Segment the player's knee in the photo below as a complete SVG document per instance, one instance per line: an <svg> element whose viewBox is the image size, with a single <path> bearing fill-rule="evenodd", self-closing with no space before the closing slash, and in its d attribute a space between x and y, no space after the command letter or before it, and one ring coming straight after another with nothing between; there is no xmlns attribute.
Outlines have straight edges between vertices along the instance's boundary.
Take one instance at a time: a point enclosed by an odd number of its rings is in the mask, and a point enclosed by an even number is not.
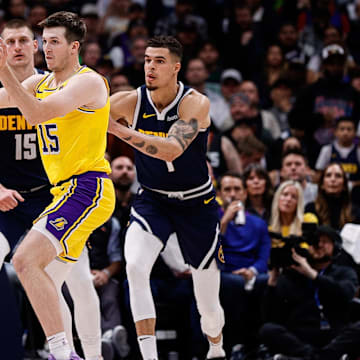
<svg viewBox="0 0 360 360"><path fill-rule="evenodd" d="M20 252L16 252L13 257L12 260L13 265L16 272L19 278L20 278L25 274L26 274L29 269L31 265L29 260L25 253Z"/></svg>
<svg viewBox="0 0 360 360"><path fill-rule="evenodd" d="M134 280L136 283L142 280L148 280L150 276L150 271L143 267L140 261L128 261L126 265L126 271L128 278L129 282L134 283Z"/></svg>
<svg viewBox="0 0 360 360"><path fill-rule="evenodd" d="M219 306L216 311L208 312L201 314L201 326L202 330L205 334L210 336L212 337L216 337L220 334L225 323L225 321L223 309Z"/></svg>

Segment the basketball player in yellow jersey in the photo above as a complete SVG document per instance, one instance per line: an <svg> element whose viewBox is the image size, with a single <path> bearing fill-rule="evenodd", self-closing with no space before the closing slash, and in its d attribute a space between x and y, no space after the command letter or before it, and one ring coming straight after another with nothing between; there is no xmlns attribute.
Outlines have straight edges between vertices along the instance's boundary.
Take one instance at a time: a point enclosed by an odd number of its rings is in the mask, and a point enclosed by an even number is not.
<svg viewBox="0 0 360 360"><path fill-rule="evenodd" d="M47 337L51 354L49 360L74 360L79 359L76 354L72 354L65 336L58 296L54 284L45 271L45 267L55 258L71 263L76 262L90 233L105 222L113 212L115 200L113 186L107 175L111 170L104 158L109 111L108 87L106 81L94 71L80 66L78 58L80 46L86 31L85 24L74 13L60 12L51 15L41 23L43 27L43 46L48 69L53 72L48 75L33 75L20 84L7 65L7 48L0 38L0 80L4 87L0 92L0 107L18 107L29 123L38 127L39 146L45 169L52 185L53 201L38 218L13 257L14 266Z"/></svg>

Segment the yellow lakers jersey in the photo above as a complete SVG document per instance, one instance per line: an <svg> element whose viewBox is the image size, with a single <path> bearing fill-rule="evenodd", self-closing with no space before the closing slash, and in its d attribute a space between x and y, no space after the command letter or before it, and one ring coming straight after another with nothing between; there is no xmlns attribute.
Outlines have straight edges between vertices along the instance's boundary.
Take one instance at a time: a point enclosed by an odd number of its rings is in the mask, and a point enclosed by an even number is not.
<svg viewBox="0 0 360 360"><path fill-rule="evenodd" d="M99 171L110 173L110 166L108 162L104 157L106 146L106 140L110 106L109 97L106 104L103 108L93 110L81 107L61 117L54 118L37 125L40 152L45 169L51 183L55 184L70 177L90 171ZM69 79L64 82L57 88L50 88L49 85L53 77L52 73L47 75L40 81L36 87L36 98L41 100L63 89L67 84ZM82 73L94 71L83 65L74 76ZM104 78L107 87L109 86Z"/></svg>

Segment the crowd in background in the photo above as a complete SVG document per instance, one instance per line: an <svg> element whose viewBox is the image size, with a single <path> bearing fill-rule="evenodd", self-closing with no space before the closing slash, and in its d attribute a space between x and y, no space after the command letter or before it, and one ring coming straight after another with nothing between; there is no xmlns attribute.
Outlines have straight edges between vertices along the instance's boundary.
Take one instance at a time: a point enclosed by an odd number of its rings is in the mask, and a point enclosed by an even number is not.
<svg viewBox="0 0 360 360"><path fill-rule="evenodd" d="M273 334L279 334L279 323L298 340L288 354L303 359L313 359L315 349L323 349L346 328L356 326L350 331L358 331L359 311L356 305L360 261L355 242L358 229L355 224L360 222L360 149L358 144L360 133L360 0L119 0L50 0L46 1L2 0L0 25L13 18L24 18L30 23L40 46L35 58L37 68L47 70L41 49L41 30L37 24L54 11L69 10L80 14L86 21L88 32L81 51L81 63L94 69L108 79L111 93L134 89L144 83L144 57L147 41L152 35L174 35L185 48L179 79L210 98L211 129L208 144L209 169L218 191L219 215L222 245L217 254L222 271L221 298L226 317L224 339L229 357L232 350L237 359L265 359L270 348L272 355L289 351L275 342ZM117 343L110 358L137 357L136 340L130 312L123 253L123 244L131 203L138 187L132 148L109 134L107 151L112 167L112 175L117 197L116 209L111 220L92 235L88 245L94 280L102 305L104 343L113 341L111 331L127 328L128 342ZM151 279L153 294L159 310L159 328L172 318L182 348L175 350L185 359L203 356L206 343L201 333L198 315L194 302L189 268L182 262L176 239L171 239L153 271ZM317 243L323 236L333 243L335 256L330 254L332 270L320 269L318 279L309 298L301 291L302 306L277 292L279 303L285 299L284 314L276 307L270 310L275 298L271 288L281 284L283 292L310 287L299 276L313 280L311 271L302 272L273 250L284 247L284 238L304 236L304 223L317 225ZM242 206L239 202L245 207L245 223L239 226L234 223L236 213ZM36 340L26 346L42 348L37 334ZM102 270L111 267L112 278L104 277ZM329 328L322 328L324 319L328 322ZM313 243L297 239L311 247ZM304 321L310 313L315 315Z"/></svg>

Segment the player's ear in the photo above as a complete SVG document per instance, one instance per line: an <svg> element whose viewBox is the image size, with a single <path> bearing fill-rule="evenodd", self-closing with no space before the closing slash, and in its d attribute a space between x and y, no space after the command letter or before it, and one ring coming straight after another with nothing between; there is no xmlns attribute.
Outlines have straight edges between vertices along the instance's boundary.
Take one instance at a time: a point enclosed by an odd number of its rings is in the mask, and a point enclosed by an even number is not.
<svg viewBox="0 0 360 360"><path fill-rule="evenodd" d="M73 41L72 44L71 49L74 51L79 51L80 46L80 42L78 41Z"/></svg>
<svg viewBox="0 0 360 360"><path fill-rule="evenodd" d="M38 50L38 42L35 38L33 41L33 49L34 47L33 51L34 55Z"/></svg>
<svg viewBox="0 0 360 360"><path fill-rule="evenodd" d="M175 65L175 72L178 73L179 73L179 72L181 68L181 63L180 62L176 62Z"/></svg>

